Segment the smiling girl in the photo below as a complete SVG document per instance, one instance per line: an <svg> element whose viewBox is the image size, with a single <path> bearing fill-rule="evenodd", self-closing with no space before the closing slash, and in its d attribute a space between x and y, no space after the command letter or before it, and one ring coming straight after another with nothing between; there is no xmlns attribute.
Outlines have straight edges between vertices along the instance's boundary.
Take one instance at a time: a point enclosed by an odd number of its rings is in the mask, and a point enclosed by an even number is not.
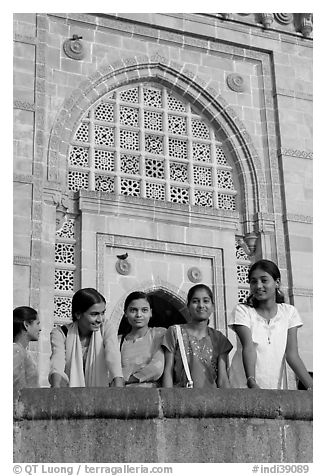
<svg viewBox="0 0 326 476"><path fill-rule="evenodd" d="M104 297L96 290L92 288L84 288L76 292L72 299L72 323L65 326L55 326L51 333L51 342L52 352L50 363L49 381L52 387L59 387L63 386L76 387L107 386L111 383L112 386L123 386L123 382L120 356L117 337L116 333L109 320L105 319L106 302Z"/></svg>
<svg viewBox="0 0 326 476"><path fill-rule="evenodd" d="M253 264L249 271L248 277L250 285L250 295L246 304L238 304L233 312L229 325L236 333L239 341L237 350L233 358L230 370L230 379L233 386L240 387L274 389L288 389L289 385L286 369L286 362L288 363L296 375L307 389L312 389L312 379L305 367L298 353L297 330L303 324L295 307L284 303L284 297L280 289L280 271L273 261L262 259Z"/></svg>
<svg viewBox="0 0 326 476"><path fill-rule="evenodd" d="M127 320L129 325L129 331L123 335L119 336L120 341L122 368L126 386L156 387L164 369L164 353L161 347L162 339L166 331L166 328L156 327L149 327L149 322L152 315L151 305L148 296L142 292L135 291L128 295L125 301L123 319Z"/></svg>
<svg viewBox="0 0 326 476"><path fill-rule="evenodd" d="M187 304L190 316L189 322L180 326L187 359L194 388L224 387L225 388L230 387L226 369L227 367L227 355L232 348L232 344L228 340L222 333L208 326L209 318L213 311L214 304L212 291L209 287L203 284L199 284L194 286L189 290L187 298ZM170 326L164 338L163 343L165 350L165 365L163 377L163 387L185 387L187 383L187 378L183 365L175 326Z"/></svg>

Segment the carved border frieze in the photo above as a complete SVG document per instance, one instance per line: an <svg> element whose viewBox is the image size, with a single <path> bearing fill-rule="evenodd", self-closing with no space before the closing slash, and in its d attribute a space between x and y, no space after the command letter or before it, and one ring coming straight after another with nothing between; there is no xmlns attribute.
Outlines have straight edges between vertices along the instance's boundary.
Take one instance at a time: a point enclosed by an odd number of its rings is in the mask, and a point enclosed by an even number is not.
<svg viewBox="0 0 326 476"><path fill-rule="evenodd" d="M293 149L286 148L282 148L278 150L278 155L288 156L290 157L306 159L313 160L313 152L309 151L305 151Z"/></svg>
<svg viewBox="0 0 326 476"><path fill-rule="evenodd" d="M312 224L313 222L313 218L312 216L308 216L296 214L288 214L284 217L284 221L296 222L303 223Z"/></svg>
<svg viewBox="0 0 326 476"><path fill-rule="evenodd" d="M313 297L313 290L308 288L304 288L292 287L294 288L289 288L288 293L290 297L293 296L298 296Z"/></svg>
<svg viewBox="0 0 326 476"><path fill-rule="evenodd" d="M22 256L18 255L14 255L13 259L13 263L14 265L29 266L31 265L31 261L30 257Z"/></svg>
<svg viewBox="0 0 326 476"><path fill-rule="evenodd" d="M33 176L28 174L13 173L13 180L14 182L27 183L33 183Z"/></svg>
<svg viewBox="0 0 326 476"><path fill-rule="evenodd" d="M35 104L31 102L26 101L17 99L16 98L13 102L13 108L15 109L26 110L34 112L35 110Z"/></svg>

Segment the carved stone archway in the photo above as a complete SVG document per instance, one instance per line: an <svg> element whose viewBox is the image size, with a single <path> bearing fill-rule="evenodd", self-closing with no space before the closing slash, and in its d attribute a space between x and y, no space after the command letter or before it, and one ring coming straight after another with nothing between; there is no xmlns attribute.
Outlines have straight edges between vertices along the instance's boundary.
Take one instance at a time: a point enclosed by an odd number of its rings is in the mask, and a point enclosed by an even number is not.
<svg viewBox="0 0 326 476"><path fill-rule="evenodd" d="M56 119L50 136L48 156L48 180L65 184L67 171L67 158L70 143L82 117L92 105L107 93L121 86L142 81L156 82L164 85L191 103L197 111L208 119L229 151L232 158L239 182L241 198L241 207L240 214L252 217L258 210L262 212L267 211L267 193L265 180L260 159L251 139L244 125L224 98L215 89L208 87L206 83L183 65L167 59L155 53L152 57L144 56L129 58L116 62L111 65L104 65L93 75L81 82L79 86L64 103L62 108ZM249 233L251 225L247 225L248 229L244 231Z"/></svg>

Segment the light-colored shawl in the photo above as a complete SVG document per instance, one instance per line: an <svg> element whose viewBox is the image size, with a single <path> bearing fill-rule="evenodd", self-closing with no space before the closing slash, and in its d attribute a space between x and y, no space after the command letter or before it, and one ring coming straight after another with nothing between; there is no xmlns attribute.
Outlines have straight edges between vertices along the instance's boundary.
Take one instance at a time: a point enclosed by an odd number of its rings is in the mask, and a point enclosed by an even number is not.
<svg viewBox="0 0 326 476"><path fill-rule="evenodd" d="M102 334L100 330L92 333L89 343L85 366L85 376L83 369L83 361L82 348L78 331L78 325L76 320L68 329L66 344L66 374L69 375L69 387L99 387L108 386L109 382L106 366Z"/></svg>

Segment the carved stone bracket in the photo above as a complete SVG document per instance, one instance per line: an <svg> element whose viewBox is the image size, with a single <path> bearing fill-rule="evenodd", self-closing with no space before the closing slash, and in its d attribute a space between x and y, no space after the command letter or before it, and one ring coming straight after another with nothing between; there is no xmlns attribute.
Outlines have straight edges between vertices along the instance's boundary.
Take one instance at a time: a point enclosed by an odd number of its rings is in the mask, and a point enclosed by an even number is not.
<svg viewBox="0 0 326 476"><path fill-rule="evenodd" d="M260 15L261 21L264 27L266 28L270 28L274 20L274 18L273 13L261 13Z"/></svg>
<svg viewBox="0 0 326 476"><path fill-rule="evenodd" d="M62 195L58 192L53 194L52 197L53 202L56 207L56 230L59 230L62 226L66 217L68 210L69 204L68 197L64 195Z"/></svg>
<svg viewBox="0 0 326 476"><path fill-rule="evenodd" d="M312 24L313 17L312 13L303 13L302 15L301 13L300 24L300 30L304 37L306 37L310 36L311 33L313 28L313 22Z"/></svg>

